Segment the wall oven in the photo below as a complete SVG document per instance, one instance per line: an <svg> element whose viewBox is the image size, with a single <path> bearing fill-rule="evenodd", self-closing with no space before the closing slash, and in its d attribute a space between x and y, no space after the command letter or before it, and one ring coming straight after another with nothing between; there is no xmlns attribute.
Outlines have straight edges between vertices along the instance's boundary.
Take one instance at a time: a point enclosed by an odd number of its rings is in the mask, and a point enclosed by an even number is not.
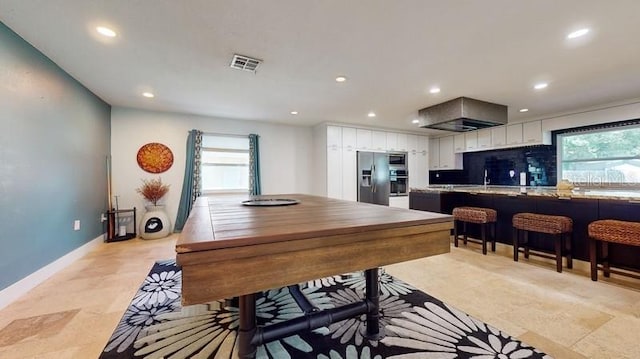
<svg viewBox="0 0 640 359"><path fill-rule="evenodd" d="M408 196L408 171L405 169L390 169L390 174L389 178L390 182L390 189L389 196Z"/></svg>

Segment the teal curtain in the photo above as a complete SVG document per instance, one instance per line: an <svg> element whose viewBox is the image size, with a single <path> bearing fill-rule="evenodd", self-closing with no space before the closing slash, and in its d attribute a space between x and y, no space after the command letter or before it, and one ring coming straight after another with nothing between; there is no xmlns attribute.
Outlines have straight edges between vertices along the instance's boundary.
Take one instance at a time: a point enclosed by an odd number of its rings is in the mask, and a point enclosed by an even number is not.
<svg viewBox="0 0 640 359"><path fill-rule="evenodd" d="M202 132L194 129L189 132L187 139L185 170L181 195L177 217L175 223L174 232L181 232L185 224L196 198L201 195L201 187L200 172L202 140Z"/></svg>
<svg viewBox="0 0 640 359"><path fill-rule="evenodd" d="M261 195L260 171L259 150L259 136L255 134L250 134L249 137L249 192L250 195Z"/></svg>

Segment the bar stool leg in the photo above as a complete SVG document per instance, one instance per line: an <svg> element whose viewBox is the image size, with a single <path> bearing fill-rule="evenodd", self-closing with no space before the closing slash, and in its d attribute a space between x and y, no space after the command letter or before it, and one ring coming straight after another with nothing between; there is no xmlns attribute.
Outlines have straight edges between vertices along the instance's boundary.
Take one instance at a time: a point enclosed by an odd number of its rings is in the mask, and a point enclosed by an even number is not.
<svg viewBox="0 0 640 359"><path fill-rule="evenodd" d="M481 228L481 232L482 248L483 255L486 255L487 253L486 233L486 224L484 223L479 225L482 227Z"/></svg>
<svg viewBox="0 0 640 359"><path fill-rule="evenodd" d="M568 270L573 268L572 262L572 235L571 233L567 233L565 238L566 242L566 247L567 252L566 254L567 262L567 266Z"/></svg>
<svg viewBox="0 0 640 359"><path fill-rule="evenodd" d="M516 261L517 262L519 258L519 231L518 229L514 227L513 230L513 253L514 261Z"/></svg>
<svg viewBox="0 0 640 359"><path fill-rule="evenodd" d="M561 233L557 235L556 234L555 243L556 267L557 272L561 273L562 271L562 258L563 238L563 234Z"/></svg>
<svg viewBox="0 0 640 359"><path fill-rule="evenodd" d="M610 264L608 242L602 240L601 245L602 251L603 267L604 277L610 278Z"/></svg>
<svg viewBox="0 0 640 359"><path fill-rule="evenodd" d="M595 239L591 238L590 237L589 242L590 259L591 273L591 280L593 281L597 281L598 277L597 272L597 242Z"/></svg>
<svg viewBox="0 0 640 359"><path fill-rule="evenodd" d="M529 259L529 231L525 230L523 230L524 234L524 242L523 240L524 246L524 255L525 259Z"/></svg>
<svg viewBox="0 0 640 359"><path fill-rule="evenodd" d="M457 247L458 247L458 231L457 229L459 224L457 220L454 220L454 229L453 227L454 235L454 246Z"/></svg>
<svg viewBox="0 0 640 359"><path fill-rule="evenodd" d="M467 222L463 222L463 242L466 247L467 244Z"/></svg>
<svg viewBox="0 0 640 359"><path fill-rule="evenodd" d="M491 226L491 241L492 245L491 248L492 252L495 252L496 250L496 233L495 235L496 230L495 227L496 223L492 221Z"/></svg>

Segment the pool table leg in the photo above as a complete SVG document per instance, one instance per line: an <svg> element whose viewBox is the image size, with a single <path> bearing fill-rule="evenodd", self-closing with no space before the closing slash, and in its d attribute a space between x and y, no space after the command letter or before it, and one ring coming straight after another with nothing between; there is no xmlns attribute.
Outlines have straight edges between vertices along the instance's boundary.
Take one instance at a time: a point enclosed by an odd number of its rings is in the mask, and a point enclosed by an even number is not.
<svg viewBox="0 0 640 359"><path fill-rule="evenodd" d="M256 352L256 346L251 344L253 338L256 331L256 315L255 294L250 294L246 295L239 296L239 317L238 340L238 356L242 359L250 359L255 358Z"/></svg>
<svg viewBox="0 0 640 359"><path fill-rule="evenodd" d="M366 290L366 300L370 307L366 316L366 321L367 337L372 340L377 340L384 336L384 334L380 332L379 323L379 302L380 290L378 272L378 268L373 268L365 270Z"/></svg>

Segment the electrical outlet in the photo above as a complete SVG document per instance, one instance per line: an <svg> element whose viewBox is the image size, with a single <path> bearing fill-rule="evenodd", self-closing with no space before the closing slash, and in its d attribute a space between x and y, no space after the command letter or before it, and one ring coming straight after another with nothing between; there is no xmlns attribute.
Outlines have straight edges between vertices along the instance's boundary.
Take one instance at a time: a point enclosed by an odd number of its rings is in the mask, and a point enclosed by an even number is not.
<svg viewBox="0 0 640 359"><path fill-rule="evenodd" d="M75 220L74 223L74 231L76 231L80 230L80 220Z"/></svg>
<svg viewBox="0 0 640 359"><path fill-rule="evenodd" d="M103 213L102 212L100 219L101 222L105 222L107 219L105 214Z"/></svg>

